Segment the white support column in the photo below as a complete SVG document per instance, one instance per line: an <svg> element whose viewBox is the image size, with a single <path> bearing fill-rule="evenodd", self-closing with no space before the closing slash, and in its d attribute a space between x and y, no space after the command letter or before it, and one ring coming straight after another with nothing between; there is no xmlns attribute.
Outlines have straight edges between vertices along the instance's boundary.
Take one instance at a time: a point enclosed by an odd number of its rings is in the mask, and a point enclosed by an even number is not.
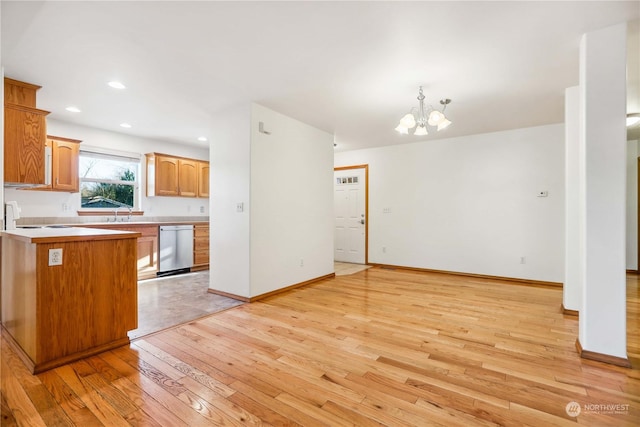
<svg viewBox="0 0 640 427"><path fill-rule="evenodd" d="M581 276L582 271L581 264L580 249L582 245L580 231L583 227L580 222L584 219L580 212L581 201L580 195L580 88L576 86L565 89L565 277L563 287L563 311L567 314L577 314L580 310L582 299L582 287L584 280Z"/></svg>
<svg viewBox="0 0 640 427"><path fill-rule="evenodd" d="M626 350L625 202L626 188L626 24L623 23L586 34L582 38L580 48L580 120L582 128L581 149L584 161L584 177L580 180L583 189L581 210L584 214L582 261L584 276L584 286L579 318L579 345L583 357L629 366Z"/></svg>

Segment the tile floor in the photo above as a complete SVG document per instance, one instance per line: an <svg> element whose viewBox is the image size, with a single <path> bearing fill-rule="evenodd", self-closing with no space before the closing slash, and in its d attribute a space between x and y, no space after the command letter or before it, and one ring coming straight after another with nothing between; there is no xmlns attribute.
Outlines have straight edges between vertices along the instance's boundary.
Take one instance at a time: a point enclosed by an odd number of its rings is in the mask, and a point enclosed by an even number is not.
<svg viewBox="0 0 640 427"><path fill-rule="evenodd" d="M359 264L355 264L339 262L334 262L334 269L336 276L349 275L354 274L372 267L368 265Z"/></svg>
<svg viewBox="0 0 640 427"><path fill-rule="evenodd" d="M133 340L165 329L195 320L223 310L243 304L241 301L207 292L209 284L209 271L197 272L141 281L138 284L138 328L128 332L129 338ZM334 269L337 276L353 274L371 267L366 265L334 262Z"/></svg>
<svg viewBox="0 0 640 427"><path fill-rule="evenodd" d="M241 301L207 292L209 285L209 271L197 272L141 281L138 284L138 328L127 333L130 339L138 338L171 327L188 322L244 303Z"/></svg>

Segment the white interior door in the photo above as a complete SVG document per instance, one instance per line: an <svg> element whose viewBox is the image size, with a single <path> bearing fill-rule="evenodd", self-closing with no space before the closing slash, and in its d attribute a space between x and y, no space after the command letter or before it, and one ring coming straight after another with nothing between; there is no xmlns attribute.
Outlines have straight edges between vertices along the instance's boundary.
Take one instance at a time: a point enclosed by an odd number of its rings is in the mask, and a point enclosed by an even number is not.
<svg viewBox="0 0 640 427"><path fill-rule="evenodd" d="M335 214L334 249L334 261L365 264L366 226L366 184L364 167L355 169L334 170L334 198Z"/></svg>

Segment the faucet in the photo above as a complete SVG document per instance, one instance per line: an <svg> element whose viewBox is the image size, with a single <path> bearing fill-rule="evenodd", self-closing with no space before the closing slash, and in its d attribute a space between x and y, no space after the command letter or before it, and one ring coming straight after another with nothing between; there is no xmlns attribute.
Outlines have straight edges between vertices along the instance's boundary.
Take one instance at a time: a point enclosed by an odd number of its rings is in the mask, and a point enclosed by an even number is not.
<svg viewBox="0 0 640 427"><path fill-rule="evenodd" d="M114 212L114 222L117 222L118 212L121 208L116 208Z"/></svg>
<svg viewBox="0 0 640 427"><path fill-rule="evenodd" d="M130 222L131 221L132 211L132 207L129 207L128 210L129 211L128 214L127 222Z"/></svg>

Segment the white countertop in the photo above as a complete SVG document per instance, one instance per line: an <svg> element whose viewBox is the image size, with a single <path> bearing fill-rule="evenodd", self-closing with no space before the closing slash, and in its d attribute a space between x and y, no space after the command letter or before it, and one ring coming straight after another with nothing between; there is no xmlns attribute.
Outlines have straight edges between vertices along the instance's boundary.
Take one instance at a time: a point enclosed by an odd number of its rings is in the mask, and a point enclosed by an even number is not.
<svg viewBox="0 0 640 427"><path fill-rule="evenodd" d="M7 230L2 232L3 237L11 238L33 243L42 243L89 240L108 240L126 238L136 238L140 236L139 232L79 227L70 227L66 228L27 228L12 230Z"/></svg>

